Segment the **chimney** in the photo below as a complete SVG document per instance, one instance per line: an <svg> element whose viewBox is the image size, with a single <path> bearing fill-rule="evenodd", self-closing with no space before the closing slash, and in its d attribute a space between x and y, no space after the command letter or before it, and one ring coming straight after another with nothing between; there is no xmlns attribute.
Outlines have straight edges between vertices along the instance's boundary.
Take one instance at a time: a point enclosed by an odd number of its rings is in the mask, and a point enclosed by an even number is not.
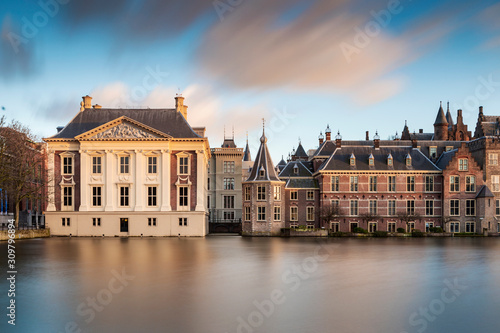
<svg viewBox="0 0 500 333"><path fill-rule="evenodd" d="M422 134L423 133L423 129L419 129L419 133Z"/></svg>
<svg viewBox="0 0 500 333"><path fill-rule="evenodd" d="M83 97L82 96L83 102L81 105L83 109L88 109L92 108L91 102L93 98L88 95L87 95Z"/></svg>
<svg viewBox="0 0 500 333"><path fill-rule="evenodd" d="M342 135L341 137L339 130L336 137L336 148L341 148L341 147Z"/></svg>
<svg viewBox="0 0 500 333"><path fill-rule="evenodd" d="M380 147L380 135L379 137L378 132L377 130L373 140L374 142L374 147L375 149L379 149ZM367 133L368 135L368 130Z"/></svg>
<svg viewBox="0 0 500 333"><path fill-rule="evenodd" d="M326 139L328 141L332 140L331 139L331 128L330 130L329 125L327 125L327 127L325 131Z"/></svg>
<svg viewBox="0 0 500 333"><path fill-rule="evenodd" d="M417 140L416 139L412 139L412 148L415 149L417 148Z"/></svg>
<svg viewBox="0 0 500 333"><path fill-rule="evenodd" d="M462 109L458 109L460 110L457 110L457 118L462 118Z"/></svg>
<svg viewBox="0 0 500 333"><path fill-rule="evenodd" d="M319 139L319 143L320 147L322 145L324 141L324 137L321 131L320 134L318 138Z"/></svg>
<svg viewBox="0 0 500 333"><path fill-rule="evenodd" d="M479 113L482 114L483 114L483 106L480 106L479 109Z"/></svg>
<svg viewBox="0 0 500 333"><path fill-rule="evenodd" d="M97 104L93 105L93 108L96 109L100 109L103 107L101 105Z"/></svg>
<svg viewBox="0 0 500 333"><path fill-rule="evenodd" d="M180 112L184 117L187 121L187 107L188 106L184 105L184 97L181 96L183 95L177 94L175 98L175 105L177 112Z"/></svg>
<svg viewBox="0 0 500 333"><path fill-rule="evenodd" d="M365 140L368 141L369 141L369 131L366 131L366 133Z"/></svg>

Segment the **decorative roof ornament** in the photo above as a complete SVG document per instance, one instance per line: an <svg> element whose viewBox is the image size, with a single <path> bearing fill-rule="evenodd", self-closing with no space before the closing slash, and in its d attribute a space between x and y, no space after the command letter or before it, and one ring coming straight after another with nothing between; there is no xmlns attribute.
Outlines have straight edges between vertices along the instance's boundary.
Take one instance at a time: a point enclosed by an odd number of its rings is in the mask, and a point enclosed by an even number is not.
<svg viewBox="0 0 500 333"><path fill-rule="evenodd" d="M325 133L331 133L331 130L328 123L327 125L327 129L326 127Z"/></svg>
<svg viewBox="0 0 500 333"><path fill-rule="evenodd" d="M336 136L336 140L341 140L342 138L341 134L340 136L340 131L338 131Z"/></svg>
<svg viewBox="0 0 500 333"><path fill-rule="evenodd" d="M378 131L377 129L375 136L374 135L374 140L380 140L380 136L378 135Z"/></svg>

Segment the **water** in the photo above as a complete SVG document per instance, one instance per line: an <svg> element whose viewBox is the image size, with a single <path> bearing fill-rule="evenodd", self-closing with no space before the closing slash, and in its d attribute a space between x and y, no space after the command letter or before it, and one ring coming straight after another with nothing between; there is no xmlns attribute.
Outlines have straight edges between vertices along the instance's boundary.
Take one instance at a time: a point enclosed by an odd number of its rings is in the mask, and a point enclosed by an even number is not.
<svg viewBox="0 0 500 333"><path fill-rule="evenodd" d="M500 239L449 238L445 239L303 239L208 237L204 238L98 238L56 238L18 241L16 247L18 278L16 289L16 329L7 324L6 311L8 286L4 278L0 283L2 317L0 332L218 332L222 333L247 332L395 332L498 332L500 327L497 313L500 308ZM7 244L0 244L2 273L5 277ZM123 274L122 281L115 278Z"/></svg>

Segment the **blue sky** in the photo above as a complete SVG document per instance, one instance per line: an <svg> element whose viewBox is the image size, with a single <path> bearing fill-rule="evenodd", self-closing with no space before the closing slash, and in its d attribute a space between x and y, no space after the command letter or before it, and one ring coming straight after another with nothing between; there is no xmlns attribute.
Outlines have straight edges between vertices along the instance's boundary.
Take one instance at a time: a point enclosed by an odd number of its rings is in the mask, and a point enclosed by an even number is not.
<svg viewBox="0 0 500 333"><path fill-rule="evenodd" d="M196 126L206 126L211 146L216 147L222 143L224 128L230 136L233 126L238 146L244 146L247 131L255 155L264 117L269 137L268 144L276 163L297 145L299 136L306 150L317 147L319 133L329 124L335 133L339 129L344 139L363 139L367 130L372 137L377 129L383 139L400 132L406 119L412 132L421 128L430 133L440 101L449 102L453 116L460 107L470 131L474 131L479 105L483 105L487 114L500 114L500 5L494 1L392 1L218 0L152 1L43 0L39 1L10 1L0 9L0 105L6 109L0 111L10 119L16 119L28 125L41 137L53 135L57 126L64 125L78 112L82 95L91 94L94 103L107 107L147 106L152 107L173 107L175 94L180 91L186 98L189 122Z"/></svg>

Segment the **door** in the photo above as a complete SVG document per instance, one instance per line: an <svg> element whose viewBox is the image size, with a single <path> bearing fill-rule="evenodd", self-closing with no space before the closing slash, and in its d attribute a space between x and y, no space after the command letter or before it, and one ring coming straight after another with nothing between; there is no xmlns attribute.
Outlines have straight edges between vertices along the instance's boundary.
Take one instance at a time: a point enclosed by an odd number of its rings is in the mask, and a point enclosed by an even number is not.
<svg viewBox="0 0 500 333"><path fill-rule="evenodd" d="M129 231L128 226L128 218L120 218L120 232L127 232Z"/></svg>

